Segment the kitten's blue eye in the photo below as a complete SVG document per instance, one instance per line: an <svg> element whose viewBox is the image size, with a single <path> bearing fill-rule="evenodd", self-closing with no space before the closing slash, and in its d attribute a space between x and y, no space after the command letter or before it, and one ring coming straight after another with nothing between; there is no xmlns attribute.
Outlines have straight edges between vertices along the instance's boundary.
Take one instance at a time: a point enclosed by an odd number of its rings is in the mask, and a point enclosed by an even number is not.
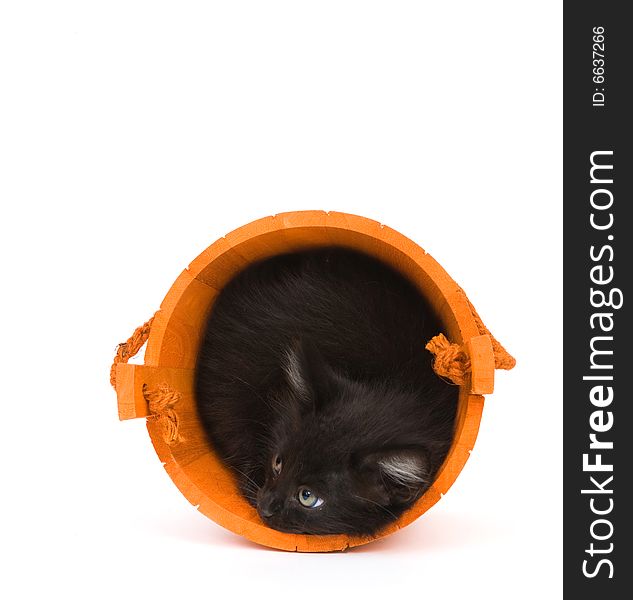
<svg viewBox="0 0 633 600"><path fill-rule="evenodd" d="M309 508L315 508L323 504L324 500L315 495L313 491L305 487L301 487L298 492L298 497L299 501L304 507Z"/></svg>

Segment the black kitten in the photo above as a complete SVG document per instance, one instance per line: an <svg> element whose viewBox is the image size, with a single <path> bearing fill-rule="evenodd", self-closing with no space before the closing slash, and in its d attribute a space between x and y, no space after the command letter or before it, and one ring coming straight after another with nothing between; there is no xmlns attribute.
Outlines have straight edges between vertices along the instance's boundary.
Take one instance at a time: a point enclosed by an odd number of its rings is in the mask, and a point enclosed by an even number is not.
<svg viewBox="0 0 633 600"><path fill-rule="evenodd" d="M286 532L318 534L372 534L398 517L429 487L451 444L458 391L431 372L431 356L423 347L441 328L420 293L398 273L369 256L341 248L330 248L277 256L250 266L228 283L215 302L200 349L196 372L196 393L199 416L217 453L235 473L241 490L268 526Z"/></svg>

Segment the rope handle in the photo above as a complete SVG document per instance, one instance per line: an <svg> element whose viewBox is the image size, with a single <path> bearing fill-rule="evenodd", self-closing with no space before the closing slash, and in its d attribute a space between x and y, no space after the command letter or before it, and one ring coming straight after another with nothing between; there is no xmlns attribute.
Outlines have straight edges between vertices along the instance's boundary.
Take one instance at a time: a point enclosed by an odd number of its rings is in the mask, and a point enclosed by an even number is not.
<svg viewBox="0 0 633 600"><path fill-rule="evenodd" d="M150 388L147 384L143 384L142 389L143 397L147 403L149 414L146 419L156 421L161 429L164 441L170 445L184 441L179 431L179 422L177 414L174 409L175 404L180 400L180 393L172 389L165 383L162 383L154 389ZM117 392L117 366L128 362L131 357L135 356L148 339L155 315L146 322L137 328L126 342L119 344L110 371L110 383Z"/></svg>
<svg viewBox="0 0 633 600"><path fill-rule="evenodd" d="M444 377L458 385L463 385L472 369L471 359L466 349L467 344L461 346L451 342L441 333L431 338L425 347L434 357L433 368L437 375ZM511 370L516 365L516 361L487 329L471 302L466 298L480 335L485 335L489 337L492 345L495 369Z"/></svg>
<svg viewBox="0 0 633 600"><path fill-rule="evenodd" d="M116 391L116 366L121 363L126 364L130 358L134 357L145 343L149 337L151 328L155 315L142 325L136 328L132 335L126 342L120 343L117 347L116 353L110 371L110 383Z"/></svg>

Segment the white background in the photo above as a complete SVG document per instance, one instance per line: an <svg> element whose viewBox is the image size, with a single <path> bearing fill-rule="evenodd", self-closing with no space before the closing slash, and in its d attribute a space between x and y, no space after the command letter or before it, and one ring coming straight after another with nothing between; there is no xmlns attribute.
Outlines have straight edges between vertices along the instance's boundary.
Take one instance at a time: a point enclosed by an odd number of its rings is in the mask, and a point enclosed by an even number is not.
<svg viewBox="0 0 633 600"><path fill-rule="evenodd" d="M562 218L562 10L559 2L429 2L321 1L126 2L3 2L0 6L0 124L2 429L1 595L6 598L64 597L123 598L321 598L325 597L560 598L562 553L561 242ZM142 421L119 423L107 373L116 346L155 311L176 276L198 253L224 233L263 215L311 207L359 213L390 225L424 246L465 289L490 328L519 360L514 372L498 374L495 394L487 400L478 443L467 466L446 497L411 526L385 540L344 554L298 555L263 549L220 528L194 510L170 481L152 449Z"/></svg>

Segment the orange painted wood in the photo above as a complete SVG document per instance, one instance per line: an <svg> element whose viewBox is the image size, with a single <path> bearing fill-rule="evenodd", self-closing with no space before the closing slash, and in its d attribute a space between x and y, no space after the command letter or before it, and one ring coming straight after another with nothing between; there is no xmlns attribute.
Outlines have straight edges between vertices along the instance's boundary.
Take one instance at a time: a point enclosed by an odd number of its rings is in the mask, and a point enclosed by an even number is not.
<svg viewBox="0 0 633 600"><path fill-rule="evenodd" d="M491 394L494 390L494 368L495 362L493 348L491 339L489 335L482 335L473 337L466 341L466 350L470 358L471 366L471 393L476 394Z"/></svg>
<svg viewBox="0 0 633 600"><path fill-rule="evenodd" d="M370 219L338 212L302 211L266 217L239 228L218 240L194 259L171 287L154 319L145 355L145 365L119 365L117 372L117 391L121 418L143 417L142 384L166 382L180 393L181 397L175 408L183 440L171 445L166 443L156 419L147 419L148 431L154 447L168 474L186 498L204 514L226 528L255 542L278 549L308 552L342 550L383 537L410 523L436 503L455 481L474 447L484 403L483 394L493 390L494 356L489 352L485 336L481 336L463 291L431 256L409 239L390 228ZM204 324L219 290L244 267L252 262L280 253L327 245L340 245L363 251L388 263L412 281L427 298L442 321L445 334L451 342L466 346L471 355L472 375L470 385L460 387L454 442L434 484L406 514L374 537L314 536L282 533L268 528L260 521L255 511L241 496L230 473L209 447L197 417L193 392L194 366ZM423 346L429 340L419 340Z"/></svg>
<svg viewBox="0 0 633 600"><path fill-rule="evenodd" d="M147 404L145 400L141 395L140 399L135 388L134 374L136 365L120 363L116 367L116 388L119 420L125 420L140 417L145 417L149 414L147 408Z"/></svg>

